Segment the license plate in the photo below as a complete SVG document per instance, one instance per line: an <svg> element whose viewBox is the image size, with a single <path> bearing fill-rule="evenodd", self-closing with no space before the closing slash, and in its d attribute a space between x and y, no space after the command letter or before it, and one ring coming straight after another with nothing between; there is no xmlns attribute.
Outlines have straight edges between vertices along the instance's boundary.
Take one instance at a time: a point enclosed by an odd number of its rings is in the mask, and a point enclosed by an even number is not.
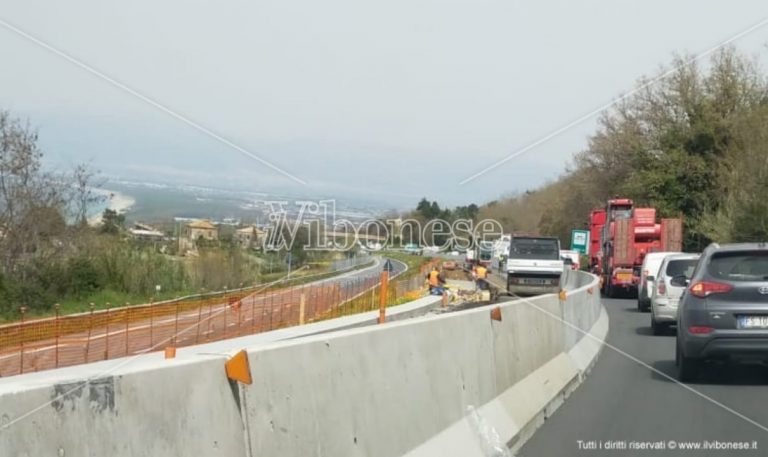
<svg viewBox="0 0 768 457"><path fill-rule="evenodd" d="M538 285L542 285L549 284L551 280L536 278L523 278L522 281L523 284Z"/></svg>
<svg viewBox="0 0 768 457"><path fill-rule="evenodd" d="M768 315L760 315L756 316L738 316L738 327L741 329L768 329Z"/></svg>
<svg viewBox="0 0 768 457"><path fill-rule="evenodd" d="M616 275L618 280L623 281L631 281L633 277L634 276L630 273L619 273Z"/></svg>

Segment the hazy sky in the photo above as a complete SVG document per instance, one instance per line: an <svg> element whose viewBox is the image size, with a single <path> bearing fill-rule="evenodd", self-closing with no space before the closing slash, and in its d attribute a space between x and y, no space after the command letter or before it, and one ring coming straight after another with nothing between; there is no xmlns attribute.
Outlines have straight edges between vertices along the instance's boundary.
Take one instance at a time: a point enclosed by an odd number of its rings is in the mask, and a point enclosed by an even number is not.
<svg viewBox="0 0 768 457"><path fill-rule="evenodd" d="M61 166L87 160L109 175L212 185L238 186L257 191L289 191L306 196L333 195L375 199L401 207L425 196L451 205L484 201L535 186L558 176L573 153L582 149L595 126L593 118L464 186L459 181L630 90L639 76L655 73L677 51L699 53L768 17L768 3L761 1L596 1L384 0L265 0L247 1L179 0L115 2L100 0L0 0L0 18L220 135L307 182L303 186L224 145L0 25L0 107L27 119L40 130L41 143L52 165ZM737 48L765 59L768 25L737 41Z"/></svg>

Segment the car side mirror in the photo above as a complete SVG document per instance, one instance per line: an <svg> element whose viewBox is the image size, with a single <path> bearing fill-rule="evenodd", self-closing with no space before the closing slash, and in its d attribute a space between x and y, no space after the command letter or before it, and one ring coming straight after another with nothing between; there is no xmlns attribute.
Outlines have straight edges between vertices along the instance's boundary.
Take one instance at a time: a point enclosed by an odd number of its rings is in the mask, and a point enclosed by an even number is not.
<svg viewBox="0 0 768 457"><path fill-rule="evenodd" d="M646 280L649 281L654 281L655 279L655 277L651 275L647 276L646 275Z"/></svg>
<svg viewBox="0 0 768 457"><path fill-rule="evenodd" d="M681 287L685 287L687 286L689 281L687 277L684 275L679 275L671 278L670 283L672 286Z"/></svg>

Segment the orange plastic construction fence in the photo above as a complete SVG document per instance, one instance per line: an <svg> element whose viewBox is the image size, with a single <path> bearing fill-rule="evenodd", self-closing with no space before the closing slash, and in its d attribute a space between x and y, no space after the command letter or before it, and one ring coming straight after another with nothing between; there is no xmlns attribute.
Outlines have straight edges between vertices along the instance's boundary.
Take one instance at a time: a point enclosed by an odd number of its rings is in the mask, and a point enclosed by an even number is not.
<svg viewBox="0 0 768 457"><path fill-rule="evenodd" d="M378 309L381 290L379 274L379 272L345 278L332 278L298 286L241 289L162 302L92 311L80 314L31 320L23 319L19 322L0 326L0 377L110 359L163 350L169 346L180 347L258 333ZM388 285L387 304L392 305L424 295L424 275L435 262L430 262L391 279Z"/></svg>

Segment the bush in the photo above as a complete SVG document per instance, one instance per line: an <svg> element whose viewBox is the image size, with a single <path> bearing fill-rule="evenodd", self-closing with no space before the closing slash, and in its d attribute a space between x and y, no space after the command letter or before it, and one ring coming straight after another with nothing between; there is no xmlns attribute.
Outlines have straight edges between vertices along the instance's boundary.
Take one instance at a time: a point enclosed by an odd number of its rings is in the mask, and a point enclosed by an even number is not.
<svg viewBox="0 0 768 457"><path fill-rule="evenodd" d="M100 290L104 287L104 280L103 276L90 259L83 257L70 258L67 272L68 280L68 293L79 298Z"/></svg>

